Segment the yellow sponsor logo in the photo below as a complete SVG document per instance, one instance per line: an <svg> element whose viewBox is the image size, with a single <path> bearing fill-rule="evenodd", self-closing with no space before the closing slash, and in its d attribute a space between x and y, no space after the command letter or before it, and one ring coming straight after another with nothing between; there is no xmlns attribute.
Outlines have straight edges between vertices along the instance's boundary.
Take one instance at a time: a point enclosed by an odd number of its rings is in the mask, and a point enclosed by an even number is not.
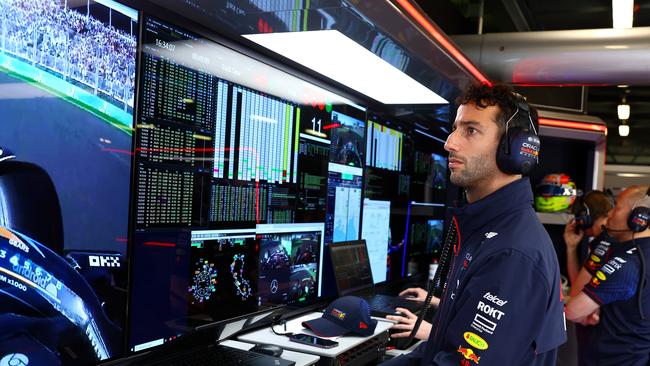
<svg viewBox="0 0 650 366"><path fill-rule="evenodd" d="M591 255L590 259L594 262L598 263L600 262L600 258L594 255Z"/></svg>
<svg viewBox="0 0 650 366"><path fill-rule="evenodd" d="M480 350L484 350L489 348L488 344L486 341L476 334L472 332L465 332L464 334L464 338L468 344Z"/></svg>
<svg viewBox="0 0 650 366"><path fill-rule="evenodd" d="M606 280L606 278L605 274L601 271L597 271L596 273L596 277L602 281Z"/></svg>

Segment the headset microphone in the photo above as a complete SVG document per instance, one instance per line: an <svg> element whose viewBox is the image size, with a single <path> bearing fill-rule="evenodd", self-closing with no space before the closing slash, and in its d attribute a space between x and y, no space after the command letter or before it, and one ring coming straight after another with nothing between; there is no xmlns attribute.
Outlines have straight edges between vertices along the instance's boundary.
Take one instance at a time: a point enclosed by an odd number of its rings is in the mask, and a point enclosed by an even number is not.
<svg viewBox="0 0 650 366"><path fill-rule="evenodd" d="M631 232L634 230L630 229L613 229L607 228L604 224L603 226L602 224L601 229L608 231L606 232Z"/></svg>

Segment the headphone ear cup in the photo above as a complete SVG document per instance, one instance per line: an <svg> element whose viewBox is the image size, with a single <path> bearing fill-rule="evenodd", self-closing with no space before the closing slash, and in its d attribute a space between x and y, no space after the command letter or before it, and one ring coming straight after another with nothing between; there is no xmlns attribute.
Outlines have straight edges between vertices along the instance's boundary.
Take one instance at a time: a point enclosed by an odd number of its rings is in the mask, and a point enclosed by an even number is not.
<svg viewBox="0 0 650 366"><path fill-rule="evenodd" d="M585 212L584 211L582 217L581 215L582 221L582 228L584 229L588 229L594 225L594 221L591 218L591 217L592 216Z"/></svg>
<svg viewBox="0 0 650 366"><path fill-rule="evenodd" d="M581 228L584 229L588 229L592 227L593 225L593 221L591 217L585 210L581 210L575 215L575 219L577 223L579 223Z"/></svg>
<svg viewBox="0 0 650 366"><path fill-rule="evenodd" d="M650 219L650 208L641 206L633 209L628 217L628 226L632 231L636 233L644 231L648 228Z"/></svg>
<svg viewBox="0 0 650 366"><path fill-rule="evenodd" d="M590 214L590 209L587 203L587 198L593 191L589 191L583 196L578 198L574 204L575 220L577 224L580 228L584 229L588 229L593 226L593 222L592 218Z"/></svg>
<svg viewBox="0 0 650 366"><path fill-rule="evenodd" d="M538 163L538 158L541 145L538 136L530 132L519 127L512 127L500 139L496 158L499 169L505 173L512 174L528 174Z"/></svg>

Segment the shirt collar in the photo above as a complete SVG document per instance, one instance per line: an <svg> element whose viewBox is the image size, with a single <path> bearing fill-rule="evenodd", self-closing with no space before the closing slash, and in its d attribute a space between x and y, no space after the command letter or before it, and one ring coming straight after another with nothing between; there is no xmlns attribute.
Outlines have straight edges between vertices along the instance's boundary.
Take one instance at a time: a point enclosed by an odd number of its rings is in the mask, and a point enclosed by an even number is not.
<svg viewBox="0 0 650 366"><path fill-rule="evenodd" d="M518 209L528 207L532 207L533 201L533 196L530 182L528 177L524 177L506 185L485 197L475 202L466 204L462 207L452 209L458 221L459 229L463 231L471 231L482 226L501 214Z"/></svg>

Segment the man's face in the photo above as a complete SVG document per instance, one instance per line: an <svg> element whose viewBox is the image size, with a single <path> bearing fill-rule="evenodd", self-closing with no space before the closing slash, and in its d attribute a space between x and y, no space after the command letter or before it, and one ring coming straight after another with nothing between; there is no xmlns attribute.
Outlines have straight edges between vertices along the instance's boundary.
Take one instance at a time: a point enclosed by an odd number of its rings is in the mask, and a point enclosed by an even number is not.
<svg viewBox="0 0 650 366"><path fill-rule="evenodd" d="M613 237L619 240L624 240L621 238L630 233L627 223L627 220L632 209L633 203L628 198L631 192L632 191L626 190L619 194L615 206L611 212L608 221L607 228L613 230L608 233ZM624 231L612 231L614 230L626 230Z"/></svg>
<svg viewBox="0 0 650 366"><path fill-rule="evenodd" d="M496 162L496 153L499 137L499 129L495 121L498 110L498 106L489 106L483 109L478 109L472 102L459 106L453 132L449 135L444 147L449 153L448 165L451 173L450 178L453 183L459 187L468 188L474 187L486 179L493 177L495 173L499 172Z"/></svg>

